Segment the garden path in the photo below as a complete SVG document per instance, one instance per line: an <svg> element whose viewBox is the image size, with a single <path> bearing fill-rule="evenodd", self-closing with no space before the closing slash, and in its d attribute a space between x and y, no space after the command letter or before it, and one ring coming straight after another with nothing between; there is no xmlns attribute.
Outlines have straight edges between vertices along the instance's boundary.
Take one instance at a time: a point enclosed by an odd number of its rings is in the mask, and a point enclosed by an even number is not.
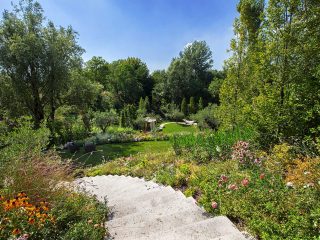
<svg viewBox="0 0 320 240"><path fill-rule="evenodd" d="M159 129L163 129L165 126L165 125L174 123L178 123L176 122L166 122L161 124L160 123Z"/></svg>
<svg viewBox="0 0 320 240"><path fill-rule="evenodd" d="M107 223L107 227L111 236L109 239L120 240L202 240L246 240L244 236L231 222L228 218L223 216L211 217L201 208L197 205L195 200L191 197L186 198L180 191L176 191L170 187L159 185L151 181L146 181L143 179L123 176L111 175L106 176L87 177L77 180L77 184L83 189L89 193L95 195L99 200L103 201L107 200L108 207L110 208L110 216Z"/></svg>

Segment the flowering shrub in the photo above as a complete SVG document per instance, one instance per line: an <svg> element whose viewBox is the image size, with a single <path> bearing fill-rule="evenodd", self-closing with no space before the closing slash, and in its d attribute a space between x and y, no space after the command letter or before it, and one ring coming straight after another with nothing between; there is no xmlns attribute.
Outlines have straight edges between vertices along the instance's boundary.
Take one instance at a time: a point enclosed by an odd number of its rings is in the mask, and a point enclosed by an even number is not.
<svg viewBox="0 0 320 240"><path fill-rule="evenodd" d="M286 182L292 182L293 184L294 185L308 187L312 187L317 183L320 181L320 158L310 158L306 157L306 158L297 159L293 161L293 164L288 167L286 175Z"/></svg>
<svg viewBox="0 0 320 240"><path fill-rule="evenodd" d="M232 152L232 148L238 141L243 140L248 141L254 138L255 134L251 129L240 129L236 128L235 130L225 131L221 131L211 132L213 131L202 132L195 134L176 134L170 139L174 150L177 155L185 155L199 163L206 163L211 160L225 160L230 158Z"/></svg>
<svg viewBox="0 0 320 240"><path fill-rule="evenodd" d="M231 156L233 160L235 160L239 161L240 164L244 166L248 166L257 165L255 166L261 165L262 161L262 159L258 157L257 158L251 150L250 151L250 146L248 142L242 141L238 141L232 148L232 154Z"/></svg>
<svg viewBox="0 0 320 240"><path fill-rule="evenodd" d="M270 171L276 172L281 174L282 173L288 168L288 166L292 164L294 159L294 156L292 152L292 146L286 143L282 143L284 144L275 145L272 150L271 153L268 158L268 161L266 161L266 168Z"/></svg>
<svg viewBox="0 0 320 240"><path fill-rule="evenodd" d="M41 201L37 203L31 203L30 199L25 193L21 192L14 198L10 199L6 199L0 195L0 204L1 202L0 211L0 235L8 239L14 237L27 239L30 237L40 236L43 235L42 231L46 228L52 228L55 222L55 220L50 211L48 202L44 201Z"/></svg>
<svg viewBox="0 0 320 240"><path fill-rule="evenodd" d="M253 153L267 159L259 164L254 162L255 158L251 159L250 163L251 167L244 167L242 162L233 160L219 161L213 161L200 164L196 161L191 161L183 155L178 157L173 153L163 154L150 154L139 156L135 156L134 160L118 159L93 169L89 174L120 174L144 177L148 179L154 179L159 182L182 190L185 195L194 197L206 210L214 215L226 215L240 228L245 229L258 239L296 239L313 240L320 236L320 203L319 199L320 193L320 183L314 181L314 186L306 188L296 186L295 180L289 179L293 182L293 187L288 186L285 177L286 171L278 172L264 166L274 157L274 151L270 155ZM310 160L317 172L308 167L302 168L312 173L304 176L316 175L319 171L315 160ZM251 155L244 151L245 156ZM244 150L250 150L249 146ZM298 165L293 165L296 169Z"/></svg>
<svg viewBox="0 0 320 240"><path fill-rule="evenodd" d="M68 175L72 169L71 164L67 161L62 162L60 157L53 151L42 151L47 147L48 143L49 131L46 129L33 130L32 124L22 124L19 128L11 132L4 136L0 135L0 139L5 139L7 144L5 148L0 148L0 195L0 235L0 239L11 240L41 240L45 239L56 240L71 240L104 239L106 233L106 229L100 225L104 223L107 210L105 205L90 197L83 194L70 193L70 191L61 185L61 182L65 182L70 178ZM90 218L94 224L87 223ZM45 201L47 199L49 203Z"/></svg>

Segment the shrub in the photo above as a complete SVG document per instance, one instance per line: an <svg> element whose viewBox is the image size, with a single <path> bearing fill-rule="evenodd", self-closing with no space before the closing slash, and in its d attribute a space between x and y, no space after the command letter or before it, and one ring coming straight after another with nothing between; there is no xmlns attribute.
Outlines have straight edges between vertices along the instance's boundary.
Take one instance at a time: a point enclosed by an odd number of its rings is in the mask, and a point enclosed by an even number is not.
<svg viewBox="0 0 320 240"><path fill-rule="evenodd" d="M84 226L88 217L95 216L100 225L104 220L106 210L104 206L100 205L94 200L82 194L71 193L65 186L66 181L70 179L69 174L72 170L72 164L66 161L62 162L59 156L53 151L44 151L47 145L49 137L49 130L43 127L37 130L33 129L30 121L21 121L19 127L1 137L7 143L6 147L0 149L1 168L0 171L0 190L1 200L6 202L0 205L0 229L1 237L5 235L5 239L13 239L22 238L24 234L32 239L103 239L105 233L105 229L92 227L87 230ZM60 218L64 214L68 214L75 217L74 222L64 221ZM69 236L79 236L85 232L90 232L93 237L75 238L69 238ZM81 201L72 208L67 202L75 202ZM72 235L66 235L70 232Z"/></svg>
<svg viewBox="0 0 320 240"><path fill-rule="evenodd" d="M303 239L310 240L317 239L320 232L319 218L320 214L320 203L318 199L320 192L320 183L315 181L314 185L306 188L297 186L293 188L287 186L282 174L265 169L263 163L254 168L243 168L241 162L232 160L218 161L202 164L197 164L171 154L161 155L157 154L140 155L133 158L122 158L105 164L94 169L94 173L105 174L122 174L143 177L147 179L154 179L159 182L181 189L188 196L193 196L206 210L214 215L226 215L240 227L245 229L258 239ZM319 165L314 164L312 174L320 172ZM304 159L304 162L316 162L320 160ZM309 167L303 169L311 170Z"/></svg>
<svg viewBox="0 0 320 240"><path fill-rule="evenodd" d="M210 129L217 129L219 123L216 117L215 118L216 105L210 105L205 108L201 110L200 109L197 113L190 116L191 119L196 121L198 126L201 130Z"/></svg>
<svg viewBox="0 0 320 240"><path fill-rule="evenodd" d="M293 164L288 166L287 172L286 175L286 182L292 182L295 186L314 187L320 180L320 159L319 157L315 158L306 157L302 158L293 160Z"/></svg>
<svg viewBox="0 0 320 240"><path fill-rule="evenodd" d="M201 162L205 162L214 159L225 159L231 157L232 147L237 141L242 140L252 140L255 136L255 132L250 129L238 129L226 131L206 132L196 134L192 134L174 135L171 139L172 146L177 155L182 154L186 154L196 161Z"/></svg>
<svg viewBox="0 0 320 240"><path fill-rule="evenodd" d="M6 239L10 239L10 237L15 236L24 236L27 238L39 239L45 237L47 229L52 229L54 226L55 220L54 216L50 212L49 202L42 201L35 204L31 202L29 197L23 191L11 199L7 199L0 195L0 225L1 223L0 231L0 235Z"/></svg>
<svg viewBox="0 0 320 240"><path fill-rule="evenodd" d="M111 110L107 112L95 112L94 115L94 120L96 125L100 128L103 133L105 132L108 126L115 125L118 123L118 117L117 113L113 110Z"/></svg>
<svg viewBox="0 0 320 240"><path fill-rule="evenodd" d="M184 117L184 113L180 111L179 107L173 103L172 103L170 104L169 104L161 106L161 109L167 119L174 121L182 121L182 120Z"/></svg>

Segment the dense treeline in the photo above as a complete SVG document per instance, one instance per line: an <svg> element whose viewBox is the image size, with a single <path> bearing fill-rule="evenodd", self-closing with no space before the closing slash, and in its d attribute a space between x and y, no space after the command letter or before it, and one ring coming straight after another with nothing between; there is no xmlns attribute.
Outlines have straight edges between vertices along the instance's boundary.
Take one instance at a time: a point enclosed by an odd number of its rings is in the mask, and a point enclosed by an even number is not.
<svg viewBox="0 0 320 240"><path fill-rule="evenodd" d="M143 124L143 118L148 115L160 118L179 120L202 109L210 102L218 102L218 93L221 81L225 77L223 72L212 69L212 53L205 41L196 41L186 46L177 57L173 59L168 69L156 71L150 74L146 64L137 58L131 57L109 63L101 57L95 57L84 63L81 56L84 51L77 43L78 34L71 28L58 27L44 17L43 9L37 1L25 0L15 7L12 12L4 11L0 26L0 80L1 84L0 95L0 110L1 118L14 124L14 119L26 115L32 116L36 129L44 122L49 127L55 140L64 141L83 137L91 132L93 124L105 131L107 125L118 124L124 127L132 127L141 128Z"/></svg>
<svg viewBox="0 0 320 240"><path fill-rule="evenodd" d="M222 127L229 128L238 125L247 125L254 126L264 139L265 144L282 140L303 139L306 135L314 139L319 135L319 126L320 114L319 110L320 70L320 2L316 0L298 0L294 1L284 0L270 0L267 5L263 0L241 0L236 8L240 14L234 25L235 38L231 41L231 48L233 55L226 63L227 77L222 86L220 95L221 105L219 112Z"/></svg>
<svg viewBox="0 0 320 240"><path fill-rule="evenodd" d="M91 132L93 124L103 131L111 124L139 128L143 127L143 118L149 116L174 120L180 120L187 117L197 120L200 128L214 128L230 129L238 126L253 127L260 135L260 142L264 145L275 143L280 140L309 139L315 140L319 134L320 106L320 64L320 2L316 0L283 0L279 1L241 0L237 6L239 16L234 23L234 35L230 47L233 54L226 62L223 71L213 70L212 52L205 41L196 41L185 46L178 56L172 59L168 69L155 71L150 73L146 64L138 58L131 57L109 63L101 57L95 57L84 63L81 56L84 51L77 43L77 33L71 28L58 27L44 17L42 8L36 1L24 0L10 12L5 10L0 25L0 114L1 118L13 123L15 118L25 115L31 115L37 129L43 121L48 125L55 140L63 141L83 137Z"/></svg>

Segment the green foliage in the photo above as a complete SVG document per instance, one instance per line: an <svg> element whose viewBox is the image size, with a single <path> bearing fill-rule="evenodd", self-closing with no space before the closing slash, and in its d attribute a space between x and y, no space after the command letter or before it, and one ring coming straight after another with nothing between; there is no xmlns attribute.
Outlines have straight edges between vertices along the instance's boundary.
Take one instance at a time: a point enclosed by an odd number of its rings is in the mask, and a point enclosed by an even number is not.
<svg viewBox="0 0 320 240"><path fill-rule="evenodd" d="M197 109L197 108L194 97L191 97L190 100L189 107L188 105L189 113L189 114L193 114L196 113Z"/></svg>
<svg viewBox="0 0 320 240"><path fill-rule="evenodd" d="M42 127L35 130L29 120L22 119L16 123L16 125L12 130L1 134L0 139L6 145L0 149L0 203L0 222L2 223L0 231L2 237L9 239L27 235L32 239L86 239L90 238L99 239L103 239L107 231L100 224L104 223L107 210L105 206L97 201L83 194L72 193L69 189L65 189L60 182L66 182L71 169L68 161L61 162L60 157L53 151L43 152L49 142L49 130L42 126ZM28 215L27 208L18 207L18 204L9 204L10 209L5 211L4 207L7 202L2 199L12 199L17 202L19 198L13 198L22 192L27 193L28 199L20 200L23 205L26 200L33 204L31 207L37 208L41 207L42 214L38 216L31 211L31 215ZM87 224L90 219L99 224L98 226ZM38 226L37 221L43 221ZM42 203L47 200L48 204ZM84 238L76 236L85 236ZM10 224L2 224L6 222Z"/></svg>
<svg viewBox="0 0 320 240"><path fill-rule="evenodd" d="M272 156L265 155L265 159L254 168L243 168L240 162L234 160L216 161L200 165L186 160L181 157L177 158L171 153L163 154L149 154L139 155L129 159L121 158L89 170L88 175L121 174L142 177L146 179L154 179L158 182L180 189L188 196L193 196L211 215L226 215L237 224L244 226L255 237L261 239L316 239L319 235L319 204L318 197L320 189L319 183L305 187L287 187L282 174L275 169L266 169L264 165ZM320 165L312 165L319 170ZM212 203L216 203L214 209Z"/></svg>
<svg viewBox="0 0 320 240"><path fill-rule="evenodd" d="M54 139L54 143L59 144L63 144L69 141L81 139L85 138L88 134L85 128L83 123L83 119L79 116L77 112L73 107L64 105L64 106L59 107L56 111L55 120L52 127L50 128L54 130L54 134L53 137L51 132L51 137L55 138Z"/></svg>
<svg viewBox="0 0 320 240"><path fill-rule="evenodd" d="M187 105L186 98L183 98L183 99L181 103L181 111L186 117L188 114L188 110Z"/></svg>
<svg viewBox="0 0 320 240"><path fill-rule="evenodd" d="M151 108L150 107L150 102L148 96L146 96L144 100L144 108L148 114L148 111L149 113Z"/></svg>
<svg viewBox="0 0 320 240"><path fill-rule="evenodd" d="M108 81L107 76L109 73L109 67L107 62L101 57L93 57L88 61L86 62L84 72L85 76L91 81L100 83L103 86L104 90L110 90L111 86L110 87L110 82Z"/></svg>
<svg viewBox="0 0 320 240"><path fill-rule="evenodd" d="M8 170L7 166L13 159L18 158L22 156L26 156L35 154L39 154L42 150L46 148L49 141L49 130L43 127L36 130L33 129L32 122L28 119L23 118L18 121L16 127L10 131L9 130L5 131L0 134L0 142L2 147L0 149L0 174L2 178L4 173Z"/></svg>
<svg viewBox="0 0 320 240"><path fill-rule="evenodd" d="M209 47L205 41L195 41L192 43L187 45L181 53L180 51L179 57L173 59L168 69L167 74L167 78L164 87L164 97L167 97L167 101L170 102L172 101L179 105L184 97L189 98L193 96L199 97L205 94L204 90L209 84L211 75L210 72L213 62L212 57L212 53Z"/></svg>
<svg viewBox="0 0 320 240"><path fill-rule="evenodd" d="M239 140L252 141L256 137L256 133L250 129L244 129L236 128L236 129L227 131L207 132L203 132L196 134L179 134L175 135L170 139L174 150L177 155L181 155L181 154L189 156L192 159L198 162L208 162L212 160L221 160L226 159L231 157L232 146Z"/></svg>
<svg viewBox="0 0 320 240"><path fill-rule="evenodd" d="M99 202L95 199L87 196L83 194L72 194L64 199L60 199L61 201L54 207L52 211L53 215L57 216L56 221L56 230L59 235L56 239L84 239L104 239L106 234L105 225L107 210L104 204Z"/></svg>
<svg viewBox="0 0 320 240"><path fill-rule="evenodd" d="M201 96L199 99L198 106L198 110L203 110L204 106L203 99Z"/></svg>
<svg viewBox="0 0 320 240"><path fill-rule="evenodd" d="M141 97L140 98L139 102L138 113L136 114L143 116L146 114L146 111L144 99Z"/></svg>
<svg viewBox="0 0 320 240"><path fill-rule="evenodd" d="M65 28L56 28L52 22L46 22L43 14L43 10L38 2L25 0L16 5L12 12L5 11L0 26L1 37L0 40L0 67L8 78L7 84L1 86L6 87L15 95L14 102L17 102L18 106L23 106L22 110L28 110L24 112L32 115L36 127L40 127L40 123L45 117L45 107L50 107L50 117L53 121L55 110L59 104L58 100L65 91L69 83L69 76L72 68L79 65L80 56L83 52L76 42L76 34L71 27ZM12 103L4 106L12 112Z"/></svg>
<svg viewBox="0 0 320 240"><path fill-rule="evenodd" d="M315 43L320 40L319 27L314 24L315 19L319 19L319 4L314 1L270 1L264 7L264 1L258 0L242 0L238 5L239 17L234 24L235 37L231 42L231 48L233 55L226 63L227 77L222 85L220 93L221 106L219 112L219 118L223 128L231 128L236 125L249 125L257 130L260 134L259 142L266 147L281 141L289 141L293 138L302 140L307 135L314 139L319 134L316 130L319 125L316 120L319 116L318 106L319 98L319 85L318 64L320 53Z"/></svg>
<svg viewBox="0 0 320 240"><path fill-rule="evenodd" d="M215 105L210 104L205 108L203 109L198 111L197 113L190 116L191 119L197 122L197 126L202 130L209 129L218 129L219 122L216 116L217 108L217 106Z"/></svg>
<svg viewBox="0 0 320 240"><path fill-rule="evenodd" d="M110 75L108 75L112 86L112 91L115 98L117 107L123 107L128 104L137 104L140 98L140 97L144 95L144 90L150 87L149 71L145 63L143 63L140 59L136 58L126 58L128 59L115 61L110 64Z"/></svg>
<svg viewBox="0 0 320 240"><path fill-rule="evenodd" d="M172 103L164 105L162 105L161 109L167 119L175 121L183 121L181 120L185 117L184 116L183 112L181 112L177 105L172 102Z"/></svg>
<svg viewBox="0 0 320 240"><path fill-rule="evenodd" d="M223 80L224 79L214 78L210 84L208 88L208 90L212 97L216 100L218 100L219 99L220 91L221 86L223 82Z"/></svg>
<svg viewBox="0 0 320 240"><path fill-rule="evenodd" d="M114 109L111 110L107 112L95 112L94 114L94 118L95 124L103 131L101 132L105 132L107 127L112 125L116 125L118 122L118 116Z"/></svg>

